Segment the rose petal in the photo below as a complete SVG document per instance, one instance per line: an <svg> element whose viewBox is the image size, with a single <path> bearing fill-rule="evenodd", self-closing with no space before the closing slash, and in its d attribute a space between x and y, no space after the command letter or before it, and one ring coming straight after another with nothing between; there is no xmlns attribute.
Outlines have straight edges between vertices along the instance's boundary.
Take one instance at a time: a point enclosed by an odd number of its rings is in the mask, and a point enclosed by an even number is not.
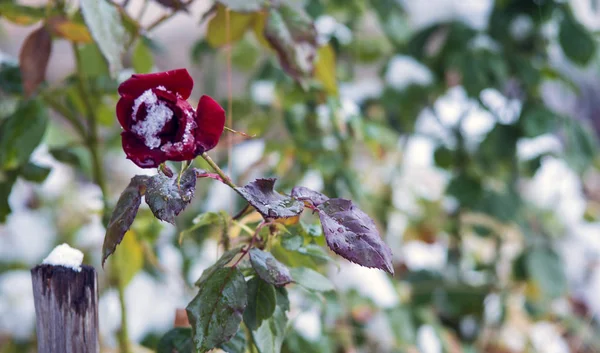
<svg viewBox="0 0 600 353"><path fill-rule="evenodd" d="M178 129L175 136L171 137L172 142L168 142L161 147L161 150L165 153L168 160L177 161L192 160L196 156L195 151L195 138L193 133L196 128L195 118L196 116L194 111L187 101L181 99L177 101L174 112L178 120Z"/></svg>
<svg viewBox="0 0 600 353"><path fill-rule="evenodd" d="M134 101L128 97L121 97L117 103L116 108L116 112L118 120L121 125L125 131L129 131L131 123L132 109Z"/></svg>
<svg viewBox="0 0 600 353"><path fill-rule="evenodd" d="M225 111L214 99L205 95L201 97L198 105L196 123L197 121L197 127L195 135L196 143L196 154L198 155L215 147L217 144L223 131L225 122Z"/></svg>
<svg viewBox="0 0 600 353"><path fill-rule="evenodd" d="M157 167L162 163L167 160L165 153L159 149L150 149L134 134L125 130L121 135L122 137L122 145L128 159L132 160L137 165L142 168L152 168Z"/></svg>
<svg viewBox="0 0 600 353"><path fill-rule="evenodd" d="M186 69L178 69L169 71L149 74L135 74L121 84L118 89L119 94L122 96L139 97L144 91L162 86L167 90L171 91L180 95L182 99L186 99L190 96L193 86L193 80Z"/></svg>

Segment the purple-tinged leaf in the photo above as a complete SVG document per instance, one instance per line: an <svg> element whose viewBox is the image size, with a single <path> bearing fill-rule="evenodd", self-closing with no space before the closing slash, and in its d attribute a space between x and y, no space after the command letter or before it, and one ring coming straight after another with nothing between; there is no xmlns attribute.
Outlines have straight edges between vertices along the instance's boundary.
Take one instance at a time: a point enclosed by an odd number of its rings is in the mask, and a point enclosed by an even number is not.
<svg viewBox="0 0 600 353"><path fill-rule="evenodd" d="M145 200L149 206L156 218L170 223L175 225L175 218L190 202L194 195L196 180L196 171L192 168L188 168L181 176L180 180L175 176L170 178L161 173L150 178L148 182Z"/></svg>
<svg viewBox="0 0 600 353"><path fill-rule="evenodd" d="M265 219L268 218L274 219L295 217L303 211L304 207L303 203L288 196L281 195L274 190L274 184L276 179L272 178L268 179L258 179L242 187L237 187L236 191L254 207Z"/></svg>
<svg viewBox="0 0 600 353"><path fill-rule="evenodd" d="M250 259L252 266L256 271L260 278L266 282L276 286L284 286L292 281L290 270L284 265L273 257L271 253L260 250L256 248L252 248L250 251Z"/></svg>
<svg viewBox="0 0 600 353"><path fill-rule="evenodd" d="M243 313L247 305L247 285L241 271L235 267L219 268L208 277L196 296L189 304L186 309L193 332L193 339L197 352L206 352L229 341L237 332L241 322Z"/></svg>
<svg viewBox="0 0 600 353"><path fill-rule="evenodd" d="M141 198L144 194L146 190L149 177L137 175L133 177L128 185L122 193L116 205L108 224L104 240L102 252L102 266L106 260L115 250L117 246L122 240L124 235L130 227L134 220L141 202Z"/></svg>
<svg viewBox="0 0 600 353"><path fill-rule="evenodd" d="M300 186L297 186L292 189L291 194L292 197L304 202L308 202L316 207L330 199L326 195L308 188Z"/></svg>
<svg viewBox="0 0 600 353"><path fill-rule="evenodd" d="M329 200L318 207L320 219L328 246L337 254L348 260L356 263L362 266L381 269L393 275L394 272L392 264L392 253L390 249L383 241L380 237L374 221L365 213L354 205L352 201L337 198Z"/></svg>
<svg viewBox="0 0 600 353"><path fill-rule="evenodd" d="M278 54L279 60L283 69L304 87L306 87L307 80L313 74L317 49L317 33L312 20L308 14L302 9L285 3L276 8L270 8L264 30L264 35L268 42Z"/></svg>

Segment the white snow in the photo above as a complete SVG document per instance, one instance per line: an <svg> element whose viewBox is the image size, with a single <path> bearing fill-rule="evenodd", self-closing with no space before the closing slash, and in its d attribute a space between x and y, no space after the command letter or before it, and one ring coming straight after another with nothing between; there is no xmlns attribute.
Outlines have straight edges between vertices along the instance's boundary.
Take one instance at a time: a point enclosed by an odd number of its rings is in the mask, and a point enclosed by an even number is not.
<svg viewBox="0 0 600 353"><path fill-rule="evenodd" d="M373 300L375 304L383 308L393 307L399 303L398 295L394 287L386 274L379 270L365 267L352 263L344 261L339 263L339 272L337 266L331 266L328 277L332 280L336 287L342 290L355 289L362 295Z"/></svg>
<svg viewBox="0 0 600 353"><path fill-rule="evenodd" d="M419 352L424 353L442 353L442 345L440 339L436 333L434 328L430 325L423 325L418 328L417 334L417 347L419 348Z"/></svg>
<svg viewBox="0 0 600 353"><path fill-rule="evenodd" d="M515 17L511 22L509 27L509 31L512 37L516 40L520 41L526 39L534 28L534 23L531 17L524 14L522 14Z"/></svg>
<svg viewBox="0 0 600 353"><path fill-rule="evenodd" d="M507 124L512 124L516 122L520 115L522 107L522 102L517 99L509 99L497 90L492 88L488 88L483 90L480 95L482 101L496 116L500 123Z"/></svg>
<svg viewBox="0 0 600 353"><path fill-rule="evenodd" d="M250 90L252 99L256 104L263 105L270 105L274 102L275 98L275 82L270 80L259 80L252 83Z"/></svg>
<svg viewBox="0 0 600 353"><path fill-rule="evenodd" d="M134 122L141 104L145 104L147 116L145 120L139 122L131 127L131 131L143 138L146 146L152 149L160 146L161 141L158 135L164 127L172 118L174 113L163 101L159 102L155 93L151 89L147 90L134 101L132 116Z"/></svg>
<svg viewBox="0 0 600 353"><path fill-rule="evenodd" d="M64 243L63 244L56 246L48 256L43 260L42 264L50 265L55 266L61 266L73 269L74 271L79 272L81 271L81 265L84 257L83 253L79 250L71 247L68 244Z"/></svg>
<svg viewBox="0 0 600 353"><path fill-rule="evenodd" d="M293 320L292 323L295 329L301 336L310 341L315 342L319 340L321 336L321 320L318 311L314 309L300 312Z"/></svg>
<svg viewBox="0 0 600 353"><path fill-rule="evenodd" d="M543 353L566 353L570 352L570 348L562 336L558 327L550 322L543 321L535 323L530 329L529 336L532 344L536 352Z"/></svg>
<svg viewBox="0 0 600 353"><path fill-rule="evenodd" d="M382 82L379 77L367 77L367 78L352 82L344 82L339 84L340 97L349 99L353 101L357 104L361 104L364 100L372 98L377 98L381 96L384 87Z"/></svg>
<svg viewBox="0 0 600 353"><path fill-rule="evenodd" d="M327 43L333 36L338 40L340 44L344 45L349 44L352 40L352 31L348 27L341 23L331 16L327 15L322 15L315 20L315 27L318 34L317 39L318 45L323 45Z"/></svg>
<svg viewBox="0 0 600 353"><path fill-rule="evenodd" d="M406 265L411 271L428 270L438 271L443 269L446 265L447 261L447 247L439 242L431 244L416 240L412 241L406 242L402 248L402 253L403 259Z"/></svg>
<svg viewBox="0 0 600 353"><path fill-rule="evenodd" d="M297 64L300 70L304 73L308 73L312 71L314 65L314 61L316 53L316 49L311 43L305 42L299 42L294 48L295 55Z"/></svg>
<svg viewBox="0 0 600 353"><path fill-rule="evenodd" d="M548 153L561 153L562 149L562 144L556 135L550 134L546 134L531 138L522 138L517 141L517 155L520 160L529 160Z"/></svg>
<svg viewBox="0 0 600 353"><path fill-rule="evenodd" d="M32 336L35 325L35 310L31 278L30 272L26 270L7 271L0 276L0 333L12 336L19 340L26 340Z"/></svg>
<svg viewBox="0 0 600 353"><path fill-rule="evenodd" d="M432 82L433 78L431 71L425 66L410 56L402 55L395 55L389 62L385 77L386 82L392 87L397 90L403 90L412 85L426 86Z"/></svg>
<svg viewBox="0 0 600 353"><path fill-rule="evenodd" d="M428 1L416 0L396 0L402 4L407 13L413 28L420 29L441 22L456 20L464 23L475 29L482 30L487 26L489 17L493 6L493 0L432 0Z"/></svg>

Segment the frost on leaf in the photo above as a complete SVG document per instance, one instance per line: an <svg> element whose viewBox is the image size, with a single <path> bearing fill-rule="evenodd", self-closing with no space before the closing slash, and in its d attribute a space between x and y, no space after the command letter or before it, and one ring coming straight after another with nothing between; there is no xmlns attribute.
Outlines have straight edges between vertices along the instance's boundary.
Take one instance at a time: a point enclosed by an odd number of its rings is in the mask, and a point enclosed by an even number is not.
<svg viewBox="0 0 600 353"><path fill-rule="evenodd" d="M149 206L156 218L174 224L175 218L190 202L194 195L196 180L196 174L194 168L188 168L181 176L180 180L175 176L170 178L161 173L150 178L148 182L145 200Z"/></svg>
<svg viewBox="0 0 600 353"><path fill-rule="evenodd" d="M277 286L282 286L291 282L292 278L288 268L276 259L275 259L271 253L260 250L256 248L252 248L250 251L250 260L253 268L254 268L261 279L270 284Z"/></svg>
<svg viewBox="0 0 600 353"><path fill-rule="evenodd" d="M316 207L330 199L326 195L305 187L297 186L292 189L291 196L296 199L305 202L309 202L312 206Z"/></svg>
<svg viewBox="0 0 600 353"><path fill-rule="evenodd" d="M189 304L186 309L193 332L193 341L198 352L206 352L230 340L237 332L242 319L243 313L247 305L247 285L240 269L229 267L218 269L208 277L196 296Z"/></svg>
<svg viewBox="0 0 600 353"><path fill-rule="evenodd" d="M146 190L146 184L149 179L147 176L138 176L132 178L129 184L120 196L107 227L106 234L104 240L102 254L102 264L114 252L116 247L122 240L125 234L132 224L140 206L142 196Z"/></svg>
<svg viewBox="0 0 600 353"><path fill-rule="evenodd" d="M320 220L326 239L328 246L337 254L348 260L363 266L373 268L377 268L393 274L392 255L390 248L386 245L380 237L374 221L365 213L353 204L351 200L339 199L338 198L329 200L318 207Z"/></svg>
<svg viewBox="0 0 600 353"><path fill-rule="evenodd" d="M305 87L307 79L312 76L317 52L317 33L312 20L302 9L286 4L282 4L277 8L273 8L269 11L264 30L264 36L277 53L282 67L285 71Z"/></svg>
<svg viewBox="0 0 600 353"><path fill-rule="evenodd" d="M295 217L303 211L304 207L303 203L288 196L282 195L278 193L274 190L274 184L276 179L271 178L269 179L258 179L242 187L237 187L236 191L245 199L265 218L270 218L274 219Z"/></svg>

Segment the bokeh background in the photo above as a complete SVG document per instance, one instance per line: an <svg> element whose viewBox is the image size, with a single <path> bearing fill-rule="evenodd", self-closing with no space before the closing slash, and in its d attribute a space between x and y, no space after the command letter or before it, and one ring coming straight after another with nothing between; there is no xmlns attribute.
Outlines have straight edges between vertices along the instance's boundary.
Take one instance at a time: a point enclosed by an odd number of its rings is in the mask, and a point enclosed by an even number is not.
<svg viewBox="0 0 600 353"><path fill-rule="evenodd" d="M112 77L93 43L81 44L89 76L107 79L96 93L102 166L106 174L109 198L113 203L134 174L154 174L127 161L120 147L119 128L115 115L116 85L134 73L187 68L195 80L192 106L203 93L216 97L232 114L234 129L256 136L250 139L229 133L211 154L240 185L262 176L277 176L280 191L300 184L333 196L350 197L375 219L381 233L394 252L395 277L338 259L323 263L306 255L289 261L310 261L332 280L337 292L319 295L291 287L291 327L284 344L285 352L600 352L600 166L598 138L600 131L600 0L317 0L293 1L313 18L320 48L315 73L305 90L282 70L275 51L266 48L253 28L230 29L237 39L230 47L224 41L225 23L211 1L197 0L133 42L125 51L123 69ZM29 269L42 261L54 246L65 242L85 252L85 263L96 266L100 276L100 327L103 350L115 350L121 315L118 293L110 284L110 273L99 266L104 234L102 192L90 175L90 158L65 120L49 107L49 122L43 139L29 160L52 171L35 183L20 176L11 187L2 184L0 197L7 198L11 211L0 226L0 352L35 352L35 315ZM237 212L241 204L232 190L212 180L199 181L196 198L174 226L156 220L144 204L134 224L135 239L121 269L129 279L125 292L129 333L138 350L153 349L158 339L173 326L176 309L185 307L195 293L193 283L220 253L216 226L195 227L179 242L180 233L193 226L194 216L211 211ZM0 124L14 113L23 95L18 86L19 53L26 37L41 24L35 13L14 13L14 4L42 9L54 6L45 1L1 1L0 6ZM77 90L72 83L76 60L69 40L55 36L42 90L61 96ZM172 11L168 1L134 0L116 3L145 28ZM78 12L78 0L63 1L72 15ZM231 17L230 26L239 24L243 15ZM70 152L67 159L56 150Z"/></svg>

